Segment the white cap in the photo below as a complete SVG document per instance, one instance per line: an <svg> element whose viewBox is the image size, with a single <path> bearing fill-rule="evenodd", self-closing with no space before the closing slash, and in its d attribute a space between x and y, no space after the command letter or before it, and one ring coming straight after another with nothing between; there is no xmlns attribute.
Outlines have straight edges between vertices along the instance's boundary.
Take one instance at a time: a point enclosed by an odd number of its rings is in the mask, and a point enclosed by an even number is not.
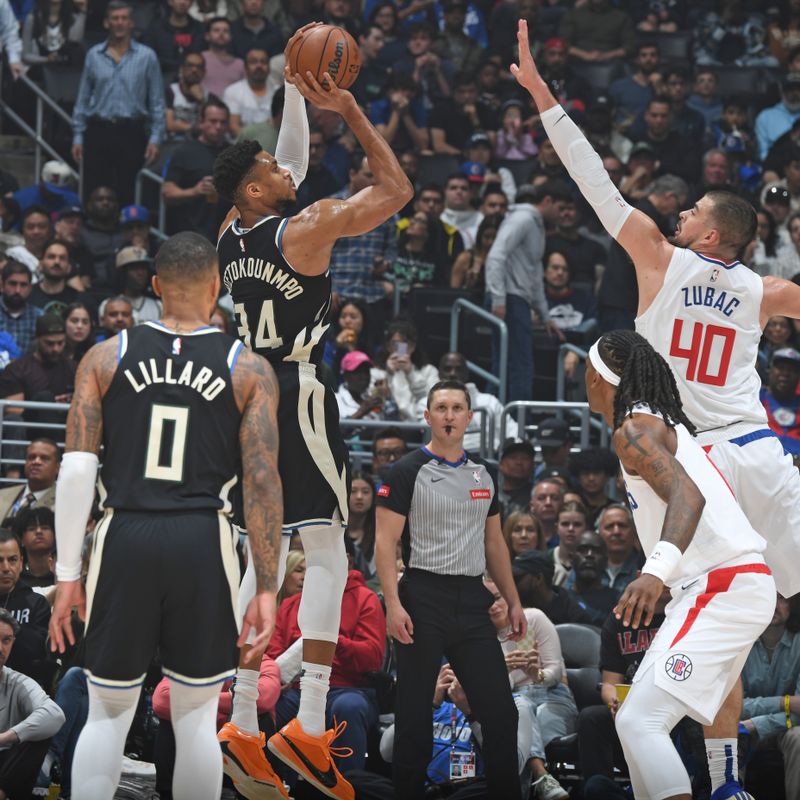
<svg viewBox="0 0 800 800"><path fill-rule="evenodd" d="M70 167L63 161L52 160L45 163L42 169L41 178L43 181L59 187L70 186L74 184L72 173Z"/></svg>

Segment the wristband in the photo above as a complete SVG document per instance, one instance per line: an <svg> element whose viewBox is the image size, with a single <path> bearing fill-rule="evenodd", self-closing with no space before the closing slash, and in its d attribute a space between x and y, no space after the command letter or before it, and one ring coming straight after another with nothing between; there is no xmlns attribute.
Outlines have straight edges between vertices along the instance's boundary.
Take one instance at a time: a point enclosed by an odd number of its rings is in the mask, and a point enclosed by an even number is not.
<svg viewBox="0 0 800 800"><path fill-rule="evenodd" d="M674 544L661 540L658 543L647 559L641 571L644 574L651 574L658 578L665 584L674 571L681 559L683 554Z"/></svg>
<svg viewBox="0 0 800 800"><path fill-rule="evenodd" d="M784 711L786 719L786 728L790 729L794 726L791 719L790 702L790 695L786 694L784 697Z"/></svg>

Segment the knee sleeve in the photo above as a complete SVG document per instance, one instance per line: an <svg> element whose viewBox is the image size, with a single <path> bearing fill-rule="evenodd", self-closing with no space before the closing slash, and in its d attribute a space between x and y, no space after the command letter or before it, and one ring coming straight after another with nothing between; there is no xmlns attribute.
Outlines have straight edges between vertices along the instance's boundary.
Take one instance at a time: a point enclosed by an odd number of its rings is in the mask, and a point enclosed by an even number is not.
<svg viewBox="0 0 800 800"><path fill-rule="evenodd" d="M629 769L635 796L657 800L683 794L691 794L691 786L688 774L670 738L671 729L691 710L682 702L655 684L654 667L650 666L642 678L632 688L616 716L616 727Z"/></svg>
<svg viewBox="0 0 800 800"><path fill-rule="evenodd" d="M73 797L77 800L111 800L120 780L125 741L138 703L141 687L112 688L95 684L90 681L88 686L89 708L87 720L78 740L73 758L72 773Z"/></svg>
<svg viewBox="0 0 800 800"><path fill-rule="evenodd" d="M176 755L173 779L173 797L177 800L216 800L220 795L222 780L222 758L216 735L216 718L220 683L204 686L187 686L170 679L170 707L176 745Z"/></svg>
<svg viewBox="0 0 800 800"><path fill-rule="evenodd" d="M298 615L298 623L304 639L334 642L338 641L341 614L341 599L347 579L348 563L344 543L344 528L340 523L332 526L315 526L303 529L301 535L306 561L306 575Z"/></svg>

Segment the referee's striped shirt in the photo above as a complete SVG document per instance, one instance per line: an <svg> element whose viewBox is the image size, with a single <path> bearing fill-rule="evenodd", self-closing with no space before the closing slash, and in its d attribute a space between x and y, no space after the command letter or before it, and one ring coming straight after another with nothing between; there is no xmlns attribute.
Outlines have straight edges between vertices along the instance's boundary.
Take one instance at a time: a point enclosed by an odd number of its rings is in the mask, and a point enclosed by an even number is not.
<svg viewBox="0 0 800 800"><path fill-rule="evenodd" d="M407 567L444 575L479 576L485 572L485 528L487 517L499 513L496 485L484 462L465 452L457 462L448 462L423 447L408 454L394 464L378 494L378 504L406 517L406 523L402 538L403 560Z"/></svg>

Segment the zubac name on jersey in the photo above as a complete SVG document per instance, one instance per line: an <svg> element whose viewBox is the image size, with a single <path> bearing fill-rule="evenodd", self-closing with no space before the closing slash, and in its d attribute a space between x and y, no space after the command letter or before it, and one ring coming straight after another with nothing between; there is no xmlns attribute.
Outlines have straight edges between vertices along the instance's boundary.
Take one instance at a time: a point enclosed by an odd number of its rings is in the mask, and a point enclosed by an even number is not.
<svg viewBox="0 0 800 800"><path fill-rule="evenodd" d="M282 292L286 300L291 300L301 295L305 289L297 279L265 259L252 257L243 257L230 262L224 267L223 282L229 293L233 293L233 284L237 279L250 278L262 280Z"/></svg>
<svg viewBox="0 0 800 800"><path fill-rule="evenodd" d="M721 311L726 317L730 317L742 302L736 297L728 297L728 293L724 290L717 291L713 286L693 285L681 289L683 296L684 307L703 306Z"/></svg>

